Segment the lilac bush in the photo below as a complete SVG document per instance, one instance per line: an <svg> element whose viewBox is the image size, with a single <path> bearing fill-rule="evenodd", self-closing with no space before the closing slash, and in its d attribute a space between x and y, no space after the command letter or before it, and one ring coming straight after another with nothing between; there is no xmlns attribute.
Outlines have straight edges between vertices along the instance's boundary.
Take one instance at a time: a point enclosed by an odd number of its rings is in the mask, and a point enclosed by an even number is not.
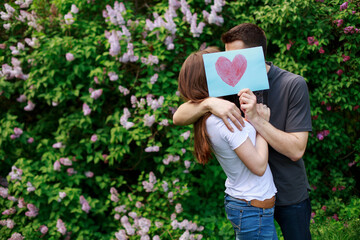
<svg viewBox="0 0 360 240"><path fill-rule="evenodd" d="M352 196L356 189L354 176L358 171L360 146L359 135L359 61L358 57L360 5L355 1L314 1L267 1L179 0L149 1L71 0L61 1L17 0L0 3L0 104L1 108L0 121L0 203L2 215L0 222L0 235L7 239L211 239L232 239L232 229L223 212L224 173L214 160L205 169L194 161L191 126L177 127L172 124L172 115L182 101L177 90L177 76L183 62L191 52L213 45L222 46L219 35L240 22L255 22L264 29L268 36L268 60L285 69L303 75L307 80L310 92L314 130L309 136L308 151L304 157L313 191L313 221L344 221L360 214L355 207L359 199Z"/></svg>

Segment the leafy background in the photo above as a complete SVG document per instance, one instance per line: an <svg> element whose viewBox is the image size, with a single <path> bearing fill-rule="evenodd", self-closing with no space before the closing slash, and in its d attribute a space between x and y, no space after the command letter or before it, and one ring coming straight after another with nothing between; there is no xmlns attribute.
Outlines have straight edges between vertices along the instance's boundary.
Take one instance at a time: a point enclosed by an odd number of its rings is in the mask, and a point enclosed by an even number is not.
<svg viewBox="0 0 360 240"><path fill-rule="evenodd" d="M213 239L233 239L233 232L223 210L223 196L225 176L215 159L204 167L196 163L193 156L191 126L181 127L172 125L172 114L182 102L177 91L177 76L183 62L190 53L208 46L223 46L219 38L222 33L241 22L253 22L265 30L268 40L267 60L282 68L303 76L309 87L313 125L304 159L312 190L310 194L313 209L311 231L315 239L356 239L360 232L359 225L359 161L360 143L359 104L360 92L359 27L360 7L358 1L315 0L238 1L198 0L179 1L173 0L142 1L54 0L6 1L0 5L0 62L2 66L0 74L0 191L1 221L0 236L4 239L71 239Z"/></svg>

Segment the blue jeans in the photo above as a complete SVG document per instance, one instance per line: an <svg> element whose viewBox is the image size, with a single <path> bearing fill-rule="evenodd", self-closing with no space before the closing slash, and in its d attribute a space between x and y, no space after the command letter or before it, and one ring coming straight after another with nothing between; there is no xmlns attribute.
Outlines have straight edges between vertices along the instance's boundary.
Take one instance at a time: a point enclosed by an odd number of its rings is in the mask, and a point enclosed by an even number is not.
<svg viewBox="0 0 360 240"><path fill-rule="evenodd" d="M274 207L267 209L259 208L251 206L250 204L240 200L234 198L226 194L224 203L227 216L233 226L235 233L236 240L278 240L274 223Z"/></svg>
<svg viewBox="0 0 360 240"><path fill-rule="evenodd" d="M310 227L311 207L310 200L309 198L297 204L286 206L275 206L275 218L278 224L280 225L283 236L285 240L311 240Z"/></svg>

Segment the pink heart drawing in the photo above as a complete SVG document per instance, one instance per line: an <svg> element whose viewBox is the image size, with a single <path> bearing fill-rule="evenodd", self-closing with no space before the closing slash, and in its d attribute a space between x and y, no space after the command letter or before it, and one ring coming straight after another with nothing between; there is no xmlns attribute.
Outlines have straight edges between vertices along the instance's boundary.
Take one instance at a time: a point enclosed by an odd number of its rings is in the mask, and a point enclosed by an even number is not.
<svg viewBox="0 0 360 240"><path fill-rule="evenodd" d="M247 61L246 59L243 55L239 54L234 57L234 58L232 62L230 60L223 56L219 57L215 64L215 67L218 74L223 81L227 84L233 87L239 82L246 70L247 66Z"/></svg>

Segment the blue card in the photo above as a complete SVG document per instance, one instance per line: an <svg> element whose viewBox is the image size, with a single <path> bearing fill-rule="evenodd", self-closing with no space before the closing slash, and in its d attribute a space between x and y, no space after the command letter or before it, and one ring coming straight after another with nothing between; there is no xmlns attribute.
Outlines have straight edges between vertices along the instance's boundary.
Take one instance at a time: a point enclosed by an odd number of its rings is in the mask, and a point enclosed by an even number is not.
<svg viewBox="0 0 360 240"><path fill-rule="evenodd" d="M205 54L203 56L209 94L212 97L217 97L236 94L243 88L248 88L253 91L269 89L269 86L262 47L255 47L253 48L249 48L238 50Z"/></svg>

